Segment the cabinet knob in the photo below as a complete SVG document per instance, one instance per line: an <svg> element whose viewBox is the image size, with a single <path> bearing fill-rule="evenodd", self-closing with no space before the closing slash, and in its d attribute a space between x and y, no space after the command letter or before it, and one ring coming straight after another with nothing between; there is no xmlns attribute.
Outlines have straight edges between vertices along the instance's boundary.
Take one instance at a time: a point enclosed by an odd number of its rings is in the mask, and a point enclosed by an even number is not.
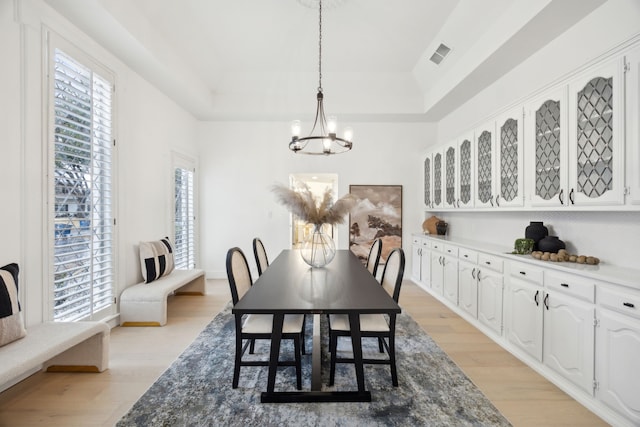
<svg viewBox="0 0 640 427"><path fill-rule="evenodd" d="M569 284L565 283L561 283L561 286L564 287L568 288L569 286Z"/></svg>
<svg viewBox="0 0 640 427"><path fill-rule="evenodd" d="M526 273L527 272L523 271L518 272L522 275L526 275Z"/></svg>
<svg viewBox="0 0 640 427"><path fill-rule="evenodd" d="M633 303L625 302L624 301L623 305L630 308L635 308L635 305Z"/></svg>

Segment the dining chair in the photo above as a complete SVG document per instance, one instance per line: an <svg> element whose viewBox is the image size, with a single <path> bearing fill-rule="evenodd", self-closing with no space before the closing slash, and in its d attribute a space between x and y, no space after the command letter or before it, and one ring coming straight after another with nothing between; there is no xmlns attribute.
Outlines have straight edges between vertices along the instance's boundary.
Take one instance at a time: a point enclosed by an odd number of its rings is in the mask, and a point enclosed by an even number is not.
<svg viewBox="0 0 640 427"><path fill-rule="evenodd" d="M253 238L253 248L254 256L256 261L258 272L258 276L262 275L263 273L269 265L269 263L265 248L260 238Z"/></svg>
<svg viewBox="0 0 640 427"><path fill-rule="evenodd" d="M389 359L363 358L363 364L386 364L390 365L391 374L393 386L398 386L396 365L395 342L396 314L360 314L360 320L361 334L362 338L377 338L380 352L386 351ZM329 385L334 385L336 363L354 363L354 358L340 358L337 354L338 337L351 337L348 314L330 314L329 319L329 350L331 354L330 376ZM382 274L381 283L385 290L392 295L394 301L398 302L404 272L405 256L402 248L396 248L389 254Z"/></svg>
<svg viewBox="0 0 640 427"><path fill-rule="evenodd" d="M382 249L382 242L381 238L376 238L373 242L370 248L369 254L367 259L366 266L367 270L375 277L377 273L377 270L379 265Z"/></svg>
<svg viewBox="0 0 640 427"><path fill-rule="evenodd" d="M272 326L273 316L268 314L251 314L243 316L236 313L235 318L236 339L233 380L232 387L237 389L241 366L269 366L268 360L241 360L249 345L257 339L272 339ZM240 248L235 247L228 250L226 261L227 274L234 306L250 288L253 282L246 257ZM285 315L282 334L282 340L293 339L295 356L294 361L278 361L278 366L296 366L297 390L301 390L301 359L303 340L303 333L304 315Z"/></svg>

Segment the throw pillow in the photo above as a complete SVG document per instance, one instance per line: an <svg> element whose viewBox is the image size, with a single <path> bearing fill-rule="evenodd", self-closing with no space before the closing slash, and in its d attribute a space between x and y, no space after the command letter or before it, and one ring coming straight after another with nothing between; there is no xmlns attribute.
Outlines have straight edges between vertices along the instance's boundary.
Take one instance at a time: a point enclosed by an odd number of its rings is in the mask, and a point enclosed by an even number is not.
<svg viewBox="0 0 640 427"><path fill-rule="evenodd" d="M158 241L140 242L139 249L140 253L141 267L143 278L146 283L151 283L151 282L169 274L174 270L174 254L173 247L168 237L166 237Z"/></svg>
<svg viewBox="0 0 640 427"><path fill-rule="evenodd" d="M20 305L18 299L18 278L19 268L17 263L12 263L0 268L0 347L25 336L26 332L23 321Z"/></svg>

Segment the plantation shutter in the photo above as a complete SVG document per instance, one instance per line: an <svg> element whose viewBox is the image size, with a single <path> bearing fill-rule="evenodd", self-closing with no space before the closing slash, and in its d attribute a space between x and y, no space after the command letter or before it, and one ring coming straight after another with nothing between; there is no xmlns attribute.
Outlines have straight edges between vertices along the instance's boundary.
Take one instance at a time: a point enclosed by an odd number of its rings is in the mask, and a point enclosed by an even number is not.
<svg viewBox="0 0 640 427"><path fill-rule="evenodd" d="M53 57L53 123L54 148L53 186L54 190L53 219L53 319L60 321L71 321L92 318L99 311L110 307L113 301L114 267L113 240L112 189L112 102L113 84L56 48Z"/></svg>
<svg viewBox="0 0 640 427"><path fill-rule="evenodd" d="M194 197L194 171L190 169L175 167L175 214L174 219L175 241L175 247L174 256L176 268L189 269L195 268L195 245L194 240L195 230Z"/></svg>

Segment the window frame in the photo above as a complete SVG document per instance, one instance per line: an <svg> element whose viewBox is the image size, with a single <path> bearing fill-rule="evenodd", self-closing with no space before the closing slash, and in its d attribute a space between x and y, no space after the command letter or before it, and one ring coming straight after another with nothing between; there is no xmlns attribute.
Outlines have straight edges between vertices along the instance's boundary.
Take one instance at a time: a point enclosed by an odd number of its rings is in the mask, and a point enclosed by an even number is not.
<svg viewBox="0 0 640 427"><path fill-rule="evenodd" d="M170 220L171 239L177 252L176 229L175 225L176 221L176 205L175 207L176 195L175 170L179 168L192 171L193 175L192 201L193 209L193 240L192 244L193 250L193 268L197 268L200 264L199 253L199 243L198 198L198 189L197 160L189 155L176 151L171 151L171 164L170 179L171 183Z"/></svg>

